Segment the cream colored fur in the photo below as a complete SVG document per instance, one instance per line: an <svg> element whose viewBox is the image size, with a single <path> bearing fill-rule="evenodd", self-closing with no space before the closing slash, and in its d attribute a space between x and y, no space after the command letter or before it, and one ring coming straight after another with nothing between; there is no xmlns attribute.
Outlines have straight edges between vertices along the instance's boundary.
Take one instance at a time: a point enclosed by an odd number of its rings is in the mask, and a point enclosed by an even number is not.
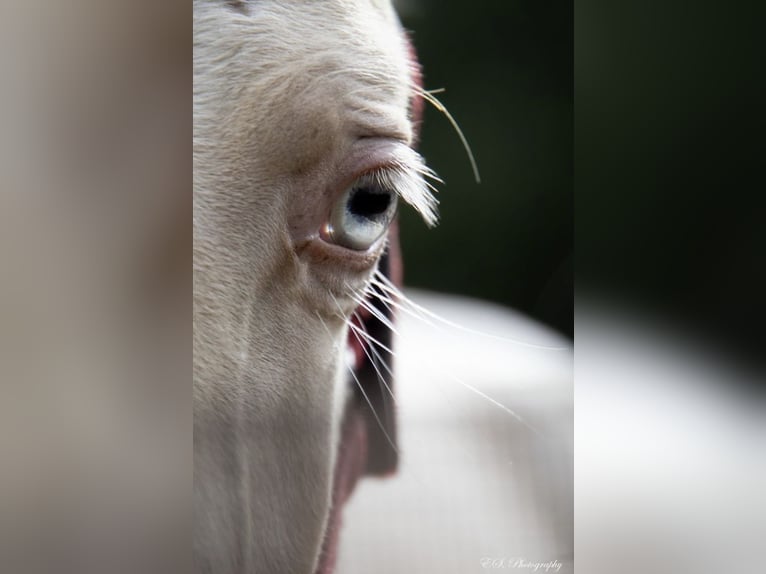
<svg viewBox="0 0 766 574"><path fill-rule="evenodd" d="M194 351L195 559L197 571L217 573L310 574L315 569L328 513L338 430L346 389L344 364L346 326L339 309L347 316L355 306L346 284L361 288L375 267L382 245L362 255L326 243L316 235L333 202L359 171L384 163L397 167L401 176L400 194L430 219L433 207L418 172L424 171L420 158L409 147L413 130L408 115L411 73L406 43L388 0L259 0L232 7L230 2L194 0Z"/></svg>

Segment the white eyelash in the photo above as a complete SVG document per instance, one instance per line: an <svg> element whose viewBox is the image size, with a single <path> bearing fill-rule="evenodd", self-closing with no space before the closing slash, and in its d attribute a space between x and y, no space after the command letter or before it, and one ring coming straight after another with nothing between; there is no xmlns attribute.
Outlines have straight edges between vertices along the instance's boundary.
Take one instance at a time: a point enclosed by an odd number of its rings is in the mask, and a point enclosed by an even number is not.
<svg viewBox="0 0 766 574"><path fill-rule="evenodd" d="M433 170L426 166L424 159L415 151L408 147L403 146L394 152L394 159L384 167L367 175L383 188L395 191L402 199L413 207L423 218L427 225L434 227L438 221L438 201L434 194L437 190L428 180L440 183L444 183Z"/></svg>

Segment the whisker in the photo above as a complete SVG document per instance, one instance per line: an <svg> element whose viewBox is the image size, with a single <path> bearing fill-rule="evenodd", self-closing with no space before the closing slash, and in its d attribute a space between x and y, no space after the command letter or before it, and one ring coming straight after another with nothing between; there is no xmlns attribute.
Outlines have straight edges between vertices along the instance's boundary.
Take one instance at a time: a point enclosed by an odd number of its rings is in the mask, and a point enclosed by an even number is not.
<svg viewBox="0 0 766 574"><path fill-rule="evenodd" d="M359 343L363 351L372 364L377 376L379 383L383 385L388 392L395 404L397 404L394 394L388 384L386 383L385 378L381 372L376 361L367 349L367 345L362 342L362 337L353 324L349 322L348 324L351 329L351 331ZM393 374L384 361L383 364L391 376L393 376ZM359 321L358 314L354 312L354 314ZM380 358L380 356L375 350L375 354ZM384 409L386 404L384 400ZM373 347L369 348L374 351Z"/></svg>
<svg viewBox="0 0 766 574"><path fill-rule="evenodd" d="M537 434L540 434L538 430L517 413L510 408L454 375L446 372L441 369L437 369L438 372L445 374L451 379L458 383L467 389L493 404L514 418L519 422ZM380 347L391 354L393 354L390 348L371 336L367 335L368 341ZM428 361L429 365L435 365L430 361ZM353 330L359 329L352 325Z"/></svg>
<svg viewBox="0 0 766 574"><path fill-rule="evenodd" d="M370 350L378 359L388 374L392 377L395 376L392 369L381 355L374 346L370 346ZM391 354L393 357L393 353L388 353ZM397 401L394 399L395 403ZM390 393L390 387L389 390ZM393 393L392 396L393 399ZM388 385L387 386L388 389Z"/></svg>
<svg viewBox="0 0 766 574"><path fill-rule="evenodd" d="M384 305L386 309L389 313L394 313L398 308L392 305L393 302L387 297L386 297L379 291L370 290L370 296L374 297Z"/></svg>
<svg viewBox="0 0 766 574"><path fill-rule="evenodd" d="M404 306L399 302L391 298L387 297L379 291L374 291L368 287L367 295L376 298L385 306L388 311L393 313L394 309L401 311L435 329L440 328L422 315L418 314ZM366 299L356 300L359 304L370 312L395 334L399 334L396 330L391 320L383 314ZM370 287L374 285L382 289L386 288L385 286L377 283L373 277L370 281ZM395 295L400 298L409 303L409 300L400 292L396 292Z"/></svg>
<svg viewBox="0 0 766 574"><path fill-rule="evenodd" d="M510 408L471 385L461 379L450 373L447 373L449 377L460 384L465 388L471 391L506 412L537 435L541 436L540 432L523 418Z"/></svg>
<svg viewBox="0 0 766 574"><path fill-rule="evenodd" d="M404 302L413 305L406 297L401 294L397 293L402 302L397 301L380 293L376 293L376 297L391 311L391 306L425 323L426 324L435 328L440 328L421 314L419 314L403 305ZM384 286L377 283L374 284L382 289L386 288Z"/></svg>
<svg viewBox="0 0 766 574"><path fill-rule="evenodd" d="M393 392L386 382L374 358L369 353L366 345L363 344L360 337L364 336L368 340L373 338L365 330L361 330L355 325L347 319L346 323L359 343L363 351L372 364L377 376L379 383L383 385L390 395L396 405L396 400ZM376 354L391 376L394 375L386 363L382 359L373 346L369 348ZM339 310L342 314L342 308L336 297L332 293L330 294ZM362 328L364 324L356 311L354 314ZM388 351L393 357L393 351ZM384 408L386 408L386 404L384 400ZM393 329L393 325L389 328Z"/></svg>
<svg viewBox="0 0 766 574"><path fill-rule="evenodd" d="M477 164L470 146L467 140L457 122L447 109L433 94L441 92L438 90L427 91L417 86L413 85L415 92L432 105L445 116L457 134L466 152L471 165L476 183L479 184L481 180Z"/></svg>
<svg viewBox="0 0 766 574"><path fill-rule="evenodd" d="M387 292L395 295L402 301L398 303L388 300L391 302L398 305L401 310L407 312L412 315L414 311L407 311L404 304L408 305L416 311L428 317L453 328L475 335L502 341L534 349L554 351L570 351L568 347L544 345L529 342L509 337L488 333L463 326L439 315L425 308L411 300L392 284L388 278L381 274L376 273L370 282ZM417 317L427 324L432 325L423 317Z"/></svg>
<svg viewBox="0 0 766 574"><path fill-rule="evenodd" d="M346 366L368 405L375 419L387 441L397 455L401 456L398 449L386 430L383 424L374 408L372 403L353 370L348 364Z"/></svg>
<svg viewBox="0 0 766 574"><path fill-rule="evenodd" d="M376 345L389 354L394 355L393 351L386 345L367 333L365 333L364 337L366 337L368 341ZM353 329L358 329L358 327L354 326Z"/></svg>
<svg viewBox="0 0 766 574"><path fill-rule="evenodd" d="M401 336L388 318L365 297L375 297L380 301L392 312L391 305L400 310L435 328L439 328L423 316L431 317L454 328L474 334L502 340L526 346L554 350L567 350L562 348L543 346L489 334L466 328L441 317L410 300L386 277L377 269L361 295L346 283L351 296L360 306L368 311L390 329L396 336ZM496 407L499 408L539 436L538 430L512 409L451 373L445 372L437 366L436 370ZM347 320L348 326L354 333L393 356L394 352L387 346L373 337L366 331ZM381 373L376 365L376 372L382 381ZM388 297L384 293L390 294L401 302ZM411 306L419 315L404 305L404 303ZM333 294L333 298L341 311L343 311ZM370 347L371 351L377 352L374 347ZM388 372L392 374L390 368L386 365ZM387 388L393 397L391 390L386 383ZM378 291L374 291L373 287L377 287ZM373 363L373 359L367 355Z"/></svg>
<svg viewBox="0 0 766 574"><path fill-rule="evenodd" d="M376 412L372 403L353 370L347 363L346 366L368 405L372 413L384 436L396 454L400 457L400 453L395 444L385 429L385 427ZM332 334L319 313L317 312L317 316L331 339L333 338Z"/></svg>
<svg viewBox="0 0 766 574"><path fill-rule="evenodd" d="M398 335L398 332L393 324L388 317L387 317L369 301L365 299L358 299L354 298L355 302L373 315L377 319L393 332L393 333Z"/></svg>

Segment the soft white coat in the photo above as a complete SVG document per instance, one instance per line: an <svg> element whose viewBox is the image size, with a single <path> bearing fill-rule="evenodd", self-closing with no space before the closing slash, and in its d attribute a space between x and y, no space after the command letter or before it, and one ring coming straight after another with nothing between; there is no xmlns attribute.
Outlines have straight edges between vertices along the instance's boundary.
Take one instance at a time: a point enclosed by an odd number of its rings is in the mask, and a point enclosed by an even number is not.
<svg viewBox="0 0 766 574"><path fill-rule="evenodd" d="M356 253L322 240L321 227L338 195L362 172L383 165L395 166L402 175L399 193L429 218L434 215L420 178L421 160L410 148L413 131L409 114L412 72L407 44L394 11L387 0L299 0L236 2L194 0L194 448L195 512L194 556L197 570L218 574L253 572L261 574L311 574L316 566L328 514L339 423L344 403L345 320L356 306L350 290L363 288L374 269L385 242Z"/></svg>

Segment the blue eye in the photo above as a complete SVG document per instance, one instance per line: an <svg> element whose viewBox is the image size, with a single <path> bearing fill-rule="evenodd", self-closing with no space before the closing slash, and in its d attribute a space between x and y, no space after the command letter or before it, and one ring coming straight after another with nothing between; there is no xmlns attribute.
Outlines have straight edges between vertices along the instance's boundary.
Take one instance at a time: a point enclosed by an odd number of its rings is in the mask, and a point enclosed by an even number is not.
<svg viewBox="0 0 766 574"><path fill-rule="evenodd" d="M331 212L329 224L330 236L333 242L350 249L360 251L365 251L375 244L386 232L394 218L397 207L397 195L392 191L383 188L370 177L362 177L350 188L343 194Z"/></svg>

